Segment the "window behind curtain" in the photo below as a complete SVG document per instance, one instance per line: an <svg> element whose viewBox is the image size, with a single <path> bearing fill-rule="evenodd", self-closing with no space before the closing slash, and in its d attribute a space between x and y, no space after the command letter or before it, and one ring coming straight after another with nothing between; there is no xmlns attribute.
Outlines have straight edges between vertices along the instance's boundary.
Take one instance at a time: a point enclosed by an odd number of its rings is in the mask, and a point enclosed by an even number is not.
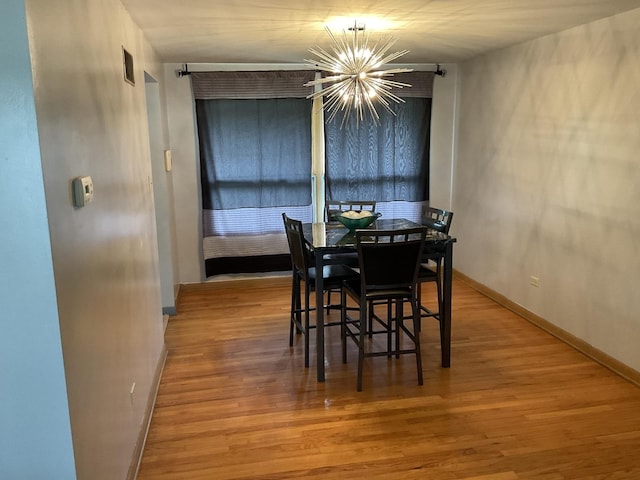
<svg viewBox="0 0 640 480"><path fill-rule="evenodd" d="M418 220L423 202L428 201L431 98L404 98L405 102L395 106L396 116L386 110L380 111L380 126L367 119L358 123L353 115L343 127L340 121L329 122L325 127L326 182L326 197L332 200L373 200L377 202L376 209L386 217L401 217Z"/></svg>
<svg viewBox="0 0 640 480"><path fill-rule="evenodd" d="M304 99L268 99L264 100L197 100L196 105L200 145L202 197L203 210L209 212L205 217L205 235L231 235L282 232L282 207L311 207L311 101Z"/></svg>
<svg viewBox="0 0 640 480"><path fill-rule="evenodd" d="M263 88L260 99L251 99L251 93L235 98L196 99L196 113L200 152L203 219L203 248L207 276L228 273L245 273L284 270L291 269L287 241L283 231L282 212L304 221L312 221L311 191L311 101L303 98L265 98ZM288 72L250 72L263 80L265 75L275 74L280 77Z"/></svg>

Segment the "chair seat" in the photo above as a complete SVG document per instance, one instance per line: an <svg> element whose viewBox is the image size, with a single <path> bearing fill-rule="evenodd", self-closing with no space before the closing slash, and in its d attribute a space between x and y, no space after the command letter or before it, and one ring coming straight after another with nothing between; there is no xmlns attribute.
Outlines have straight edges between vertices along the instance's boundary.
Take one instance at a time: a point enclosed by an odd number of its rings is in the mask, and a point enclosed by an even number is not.
<svg viewBox="0 0 640 480"><path fill-rule="evenodd" d="M434 270L429 266L425 264L421 264L418 274L418 280L421 282L430 281L438 281L438 271Z"/></svg>
<svg viewBox="0 0 640 480"><path fill-rule="evenodd" d="M336 264L340 264L347 265L353 267L357 267L359 263L357 253L350 253L345 253L329 254L324 256L325 263Z"/></svg>
<svg viewBox="0 0 640 480"><path fill-rule="evenodd" d="M341 286L343 281L348 279L359 278L357 272L348 266L341 264L333 264L323 266L323 276L325 288L330 285L336 285ZM308 269L308 273L309 279L315 282L316 278L316 268L314 267Z"/></svg>
<svg viewBox="0 0 640 480"><path fill-rule="evenodd" d="M411 298L412 292L411 288L407 287L399 287L396 288L369 289L365 296L367 300L375 301L376 300L390 300ZM351 294L362 298L361 283L359 279L354 279L352 280L348 280L344 282L344 288L350 291Z"/></svg>

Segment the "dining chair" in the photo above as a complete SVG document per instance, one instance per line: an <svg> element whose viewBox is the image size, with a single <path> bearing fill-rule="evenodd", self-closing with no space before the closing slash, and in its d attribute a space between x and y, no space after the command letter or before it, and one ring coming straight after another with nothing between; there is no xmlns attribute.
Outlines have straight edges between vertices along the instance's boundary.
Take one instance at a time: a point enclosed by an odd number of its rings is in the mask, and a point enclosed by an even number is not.
<svg viewBox="0 0 640 480"><path fill-rule="evenodd" d="M442 307L442 279L441 270L443 258L443 253L438 252L424 251L422 260L418 276L418 281L421 285L424 283L435 282L436 286L438 310L436 311L430 309L423 304L421 288L418 291L418 300L420 308L420 314L421 318L428 317L432 317L439 320ZM450 229L453 216L453 212L428 206L424 206L421 213L421 224L432 230L448 235Z"/></svg>
<svg viewBox="0 0 640 480"><path fill-rule="evenodd" d="M336 217L342 213L351 210L358 211L367 210L373 212L375 211L376 201L346 201L342 200L338 201L328 200L325 203L325 221L336 221ZM330 254L325 257L325 261L329 263L344 264L356 268L358 265L358 258L357 253L352 253L348 252L344 253ZM332 290L328 290L328 303L331 304L331 296Z"/></svg>
<svg viewBox="0 0 640 480"><path fill-rule="evenodd" d="M427 228L419 227L409 229L393 230L359 230L355 232L359 263L359 278L345 280L342 291L341 331L343 362L347 362L347 337L352 339L358 348L357 390L362 391L363 358L379 356L398 357L403 354L415 354L419 385L423 384L419 331L420 312L417 296L417 277L424 246ZM351 318L346 307L349 298L355 301L359 308L358 319ZM412 328L406 327L403 309L404 302L409 302L411 307ZM370 335L386 334L386 349L381 351ZM373 305L386 306L386 316L380 315L374 310ZM411 348L402 348L401 333L404 333L411 344ZM369 325L369 316L375 326L382 326L382 330L376 331Z"/></svg>
<svg viewBox="0 0 640 480"><path fill-rule="evenodd" d="M448 235L450 230L453 212L424 205L422 209L421 214L421 224L426 226L431 229L435 230Z"/></svg>
<svg viewBox="0 0 640 480"><path fill-rule="evenodd" d="M327 200L325 203L325 217L326 221L335 221L337 216L346 211L360 211L364 210L375 211L376 201L339 201Z"/></svg>
<svg viewBox="0 0 640 480"><path fill-rule="evenodd" d="M292 281L291 300L289 345L293 347L294 329L298 333L304 334L304 357L305 367L309 367L309 331L316 326L310 324L310 312L323 306L310 307L311 292L315 291L316 279L318 275L310 257L309 251L304 242L303 228L300 220L293 219L282 213L283 221L291 256L292 270ZM337 264L323 266L322 275L324 290L333 289L342 289L343 281L351 279L358 278L357 272L348 266ZM304 283L304 304L302 304L301 283ZM330 322L324 324L327 326L340 324L342 322Z"/></svg>

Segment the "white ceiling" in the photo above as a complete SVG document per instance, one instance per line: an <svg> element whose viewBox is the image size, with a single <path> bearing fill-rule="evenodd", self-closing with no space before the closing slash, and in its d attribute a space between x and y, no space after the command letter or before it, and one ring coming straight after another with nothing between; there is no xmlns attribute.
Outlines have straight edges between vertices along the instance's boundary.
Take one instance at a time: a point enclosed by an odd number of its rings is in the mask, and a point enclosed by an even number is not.
<svg viewBox="0 0 640 480"><path fill-rule="evenodd" d="M321 0L122 0L123 4L165 62L188 63L302 63L305 58L310 58L309 48L317 45L327 48L330 40L323 28L337 18L343 18L345 23L341 28L352 25L355 19L364 20L371 35L378 31L373 18L381 19L389 25L383 32L398 40L392 51L407 49L411 52L402 58L402 63L453 63L487 52L640 7L640 0Z"/></svg>

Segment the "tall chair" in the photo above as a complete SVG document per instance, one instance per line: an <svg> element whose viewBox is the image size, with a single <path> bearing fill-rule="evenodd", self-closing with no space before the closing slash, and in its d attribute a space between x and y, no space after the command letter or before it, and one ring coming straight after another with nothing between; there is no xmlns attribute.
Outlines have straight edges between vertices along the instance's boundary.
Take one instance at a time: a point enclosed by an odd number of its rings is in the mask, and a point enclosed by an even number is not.
<svg viewBox="0 0 640 480"><path fill-rule="evenodd" d="M325 217L326 221L335 221L337 216L344 212L352 210L357 211L368 210L374 212L376 205L376 201L337 201L327 200L325 203Z"/></svg>
<svg viewBox="0 0 640 480"><path fill-rule="evenodd" d="M424 252L420 270L418 274L418 280L420 284L431 282L436 282L438 310L434 311L426 307L422 302L421 287L418 292L418 297L421 313L421 317L432 317L439 320L442 307L442 279L441 271L443 254L438 252L428 252ZM429 229L448 235L450 229L453 216L453 212L427 206L422 208L421 223Z"/></svg>
<svg viewBox="0 0 640 480"><path fill-rule="evenodd" d="M317 274L321 274L324 282L324 289L341 289L343 281L358 278L357 272L347 266L338 264L324 266L323 272L317 272L311 261L308 248L305 246L302 225L301 221L289 218L284 212L282 215L286 234L291 255L292 271L292 287L291 300L289 344L293 347L294 329L299 333L304 334L304 351L305 367L309 367L309 331L316 326L310 324L310 312L323 306L310 307L310 301L311 292L315 291ZM301 283L304 283L304 304L302 304Z"/></svg>
<svg viewBox="0 0 640 480"><path fill-rule="evenodd" d="M423 206L421 213L421 223L429 228L448 235L451 225L453 214L453 212L428 206Z"/></svg>
<svg viewBox="0 0 640 480"><path fill-rule="evenodd" d="M344 212L352 210L357 211L368 210L374 212L376 205L376 201L337 201L327 200L325 203L325 221L336 221L337 216ZM324 258L327 263L343 264L354 268L358 267L358 257L356 253L347 253L329 254ZM328 290L328 303L331 304L331 296L332 290Z"/></svg>
<svg viewBox="0 0 640 480"><path fill-rule="evenodd" d="M419 331L419 307L417 297L417 277L420 266L427 228L421 227L409 229L395 230L356 230L356 241L358 252L360 274L359 279L345 280L342 292L342 340L343 362L347 362L347 337L352 339L358 348L358 363L357 390L362 391L363 358L378 356L398 357L402 354L415 354L419 385L423 384ZM386 333L386 350L367 350L373 346L369 334ZM346 307L348 298L353 299L359 306L359 319L350 318ZM412 330L404 324L403 306L406 301L410 302L413 324ZM372 305L383 304L387 306L387 317L383 318L375 314ZM384 329L375 333L369 325L367 315L372 316L377 325L381 325ZM412 348L401 348L400 336L403 332L412 344Z"/></svg>

